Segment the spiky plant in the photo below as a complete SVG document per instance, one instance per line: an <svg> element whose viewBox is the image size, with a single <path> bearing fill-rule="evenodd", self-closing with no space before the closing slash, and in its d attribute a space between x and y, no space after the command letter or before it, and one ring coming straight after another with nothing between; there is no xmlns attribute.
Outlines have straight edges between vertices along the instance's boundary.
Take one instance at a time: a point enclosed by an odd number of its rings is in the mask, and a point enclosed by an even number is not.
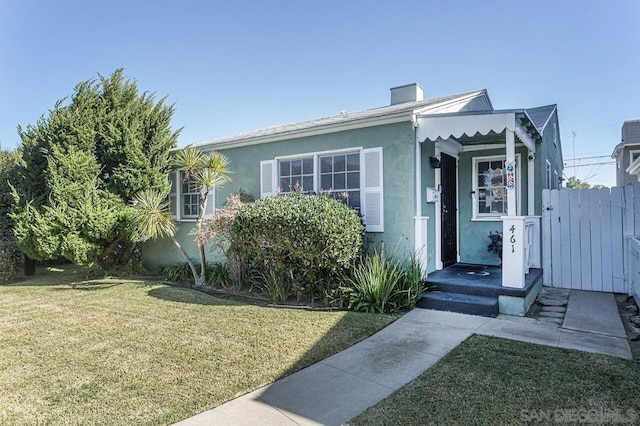
<svg viewBox="0 0 640 426"><path fill-rule="evenodd" d="M184 171L184 178L194 180L197 184L200 190L200 198L199 213L196 222L196 235L201 233L206 205L211 189L219 187L230 180L229 161L226 156L217 152L204 153L193 147L185 147L177 153L174 159L174 165ZM200 274L194 274L194 278L196 285L204 285L206 281L206 255L204 246L204 242L196 238L200 260Z"/></svg>

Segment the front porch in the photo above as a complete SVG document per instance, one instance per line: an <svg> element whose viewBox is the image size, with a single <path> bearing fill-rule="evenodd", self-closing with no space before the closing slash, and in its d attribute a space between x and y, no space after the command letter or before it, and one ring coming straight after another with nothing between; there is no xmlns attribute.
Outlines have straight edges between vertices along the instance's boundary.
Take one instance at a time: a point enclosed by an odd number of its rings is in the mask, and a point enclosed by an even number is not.
<svg viewBox="0 0 640 426"><path fill-rule="evenodd" d="M542 286L542 269L532 268L525 276L524 287L520 288L503 285L503 269L496 266L465 264L458 263L449 267L430 273L425 281L426 291L422 293L417 306L422 308L449 311L483 316L496 317L499 313L523 316L534 301Z"/></svg>
<svg viewBox="0 0 640 426"><path fill-rule="evenodd" d="M487 253L488 233L498 231L503 232L503 217L534 217L540 214L540 181L536 184L536 169L541 160L536 158L536 144L542 138L524 112L502 111L491 111L460 114L442 114L420 115L417 119L416 149L419 169L425 169L427 178L415 183L419 190L416 195L419 207L416 216L429 216L432 221L433 239L432 264L429 270L439 270L455 263L494 264L498 262L498 258ZM425 203L421 202L426 191ZM435 192L437 197L429 196Z"/></svg>

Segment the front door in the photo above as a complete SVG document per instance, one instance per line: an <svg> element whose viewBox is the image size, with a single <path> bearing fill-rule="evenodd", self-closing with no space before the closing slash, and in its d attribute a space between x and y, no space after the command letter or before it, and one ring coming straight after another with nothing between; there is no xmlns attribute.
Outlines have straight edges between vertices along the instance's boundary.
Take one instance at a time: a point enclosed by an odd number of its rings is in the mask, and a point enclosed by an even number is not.
<svg viewBox="0 0 640 426"><path fill-rule="evenodd" d="M457 263L457 166L455 158L441 152L441 257L443 268Z"/></svg>

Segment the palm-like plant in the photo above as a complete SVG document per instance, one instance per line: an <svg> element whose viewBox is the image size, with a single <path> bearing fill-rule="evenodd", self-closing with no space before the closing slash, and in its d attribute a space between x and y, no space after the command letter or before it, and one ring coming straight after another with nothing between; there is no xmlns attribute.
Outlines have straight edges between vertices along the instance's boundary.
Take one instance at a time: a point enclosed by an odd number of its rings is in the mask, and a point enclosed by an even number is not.
<svg viewBox="0 0 640 426"><path fill-rule="evenodd" d="M134 206L141 239L155 239L161 237L170 237L189 265L194 277L195 286L203 286L206 282L206 255L203 241L195 240L198 247L200 260L200 269L199 274L195 265L179 242L174 238L176 227L175 221L169 210L165 194L149 191L143 191L134 198ZM206 205L211 189L219 187L230 180L229 160L224 155L217 152L203 153L192 147L186 147L178 152L173 163L178 167L183 170L185 178L195 181L200 189L200 205L198 217L196 221L196 235L202 230L203 222Z"/></svg>

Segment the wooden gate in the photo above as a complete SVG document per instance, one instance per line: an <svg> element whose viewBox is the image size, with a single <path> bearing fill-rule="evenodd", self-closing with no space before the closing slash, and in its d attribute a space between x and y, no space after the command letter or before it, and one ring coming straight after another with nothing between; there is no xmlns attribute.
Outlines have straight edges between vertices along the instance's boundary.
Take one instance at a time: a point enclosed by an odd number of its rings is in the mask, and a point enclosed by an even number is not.
<svg viewBox="0 0 640 426"><path fill-rule="evenodd" d="M640 235L640 182L621 187L581 190L564 189L556 190L543 190L542 240L543 268L543 284L548 286L596 291L623 293L629 293L629 242L631 237Z"/></svg>

